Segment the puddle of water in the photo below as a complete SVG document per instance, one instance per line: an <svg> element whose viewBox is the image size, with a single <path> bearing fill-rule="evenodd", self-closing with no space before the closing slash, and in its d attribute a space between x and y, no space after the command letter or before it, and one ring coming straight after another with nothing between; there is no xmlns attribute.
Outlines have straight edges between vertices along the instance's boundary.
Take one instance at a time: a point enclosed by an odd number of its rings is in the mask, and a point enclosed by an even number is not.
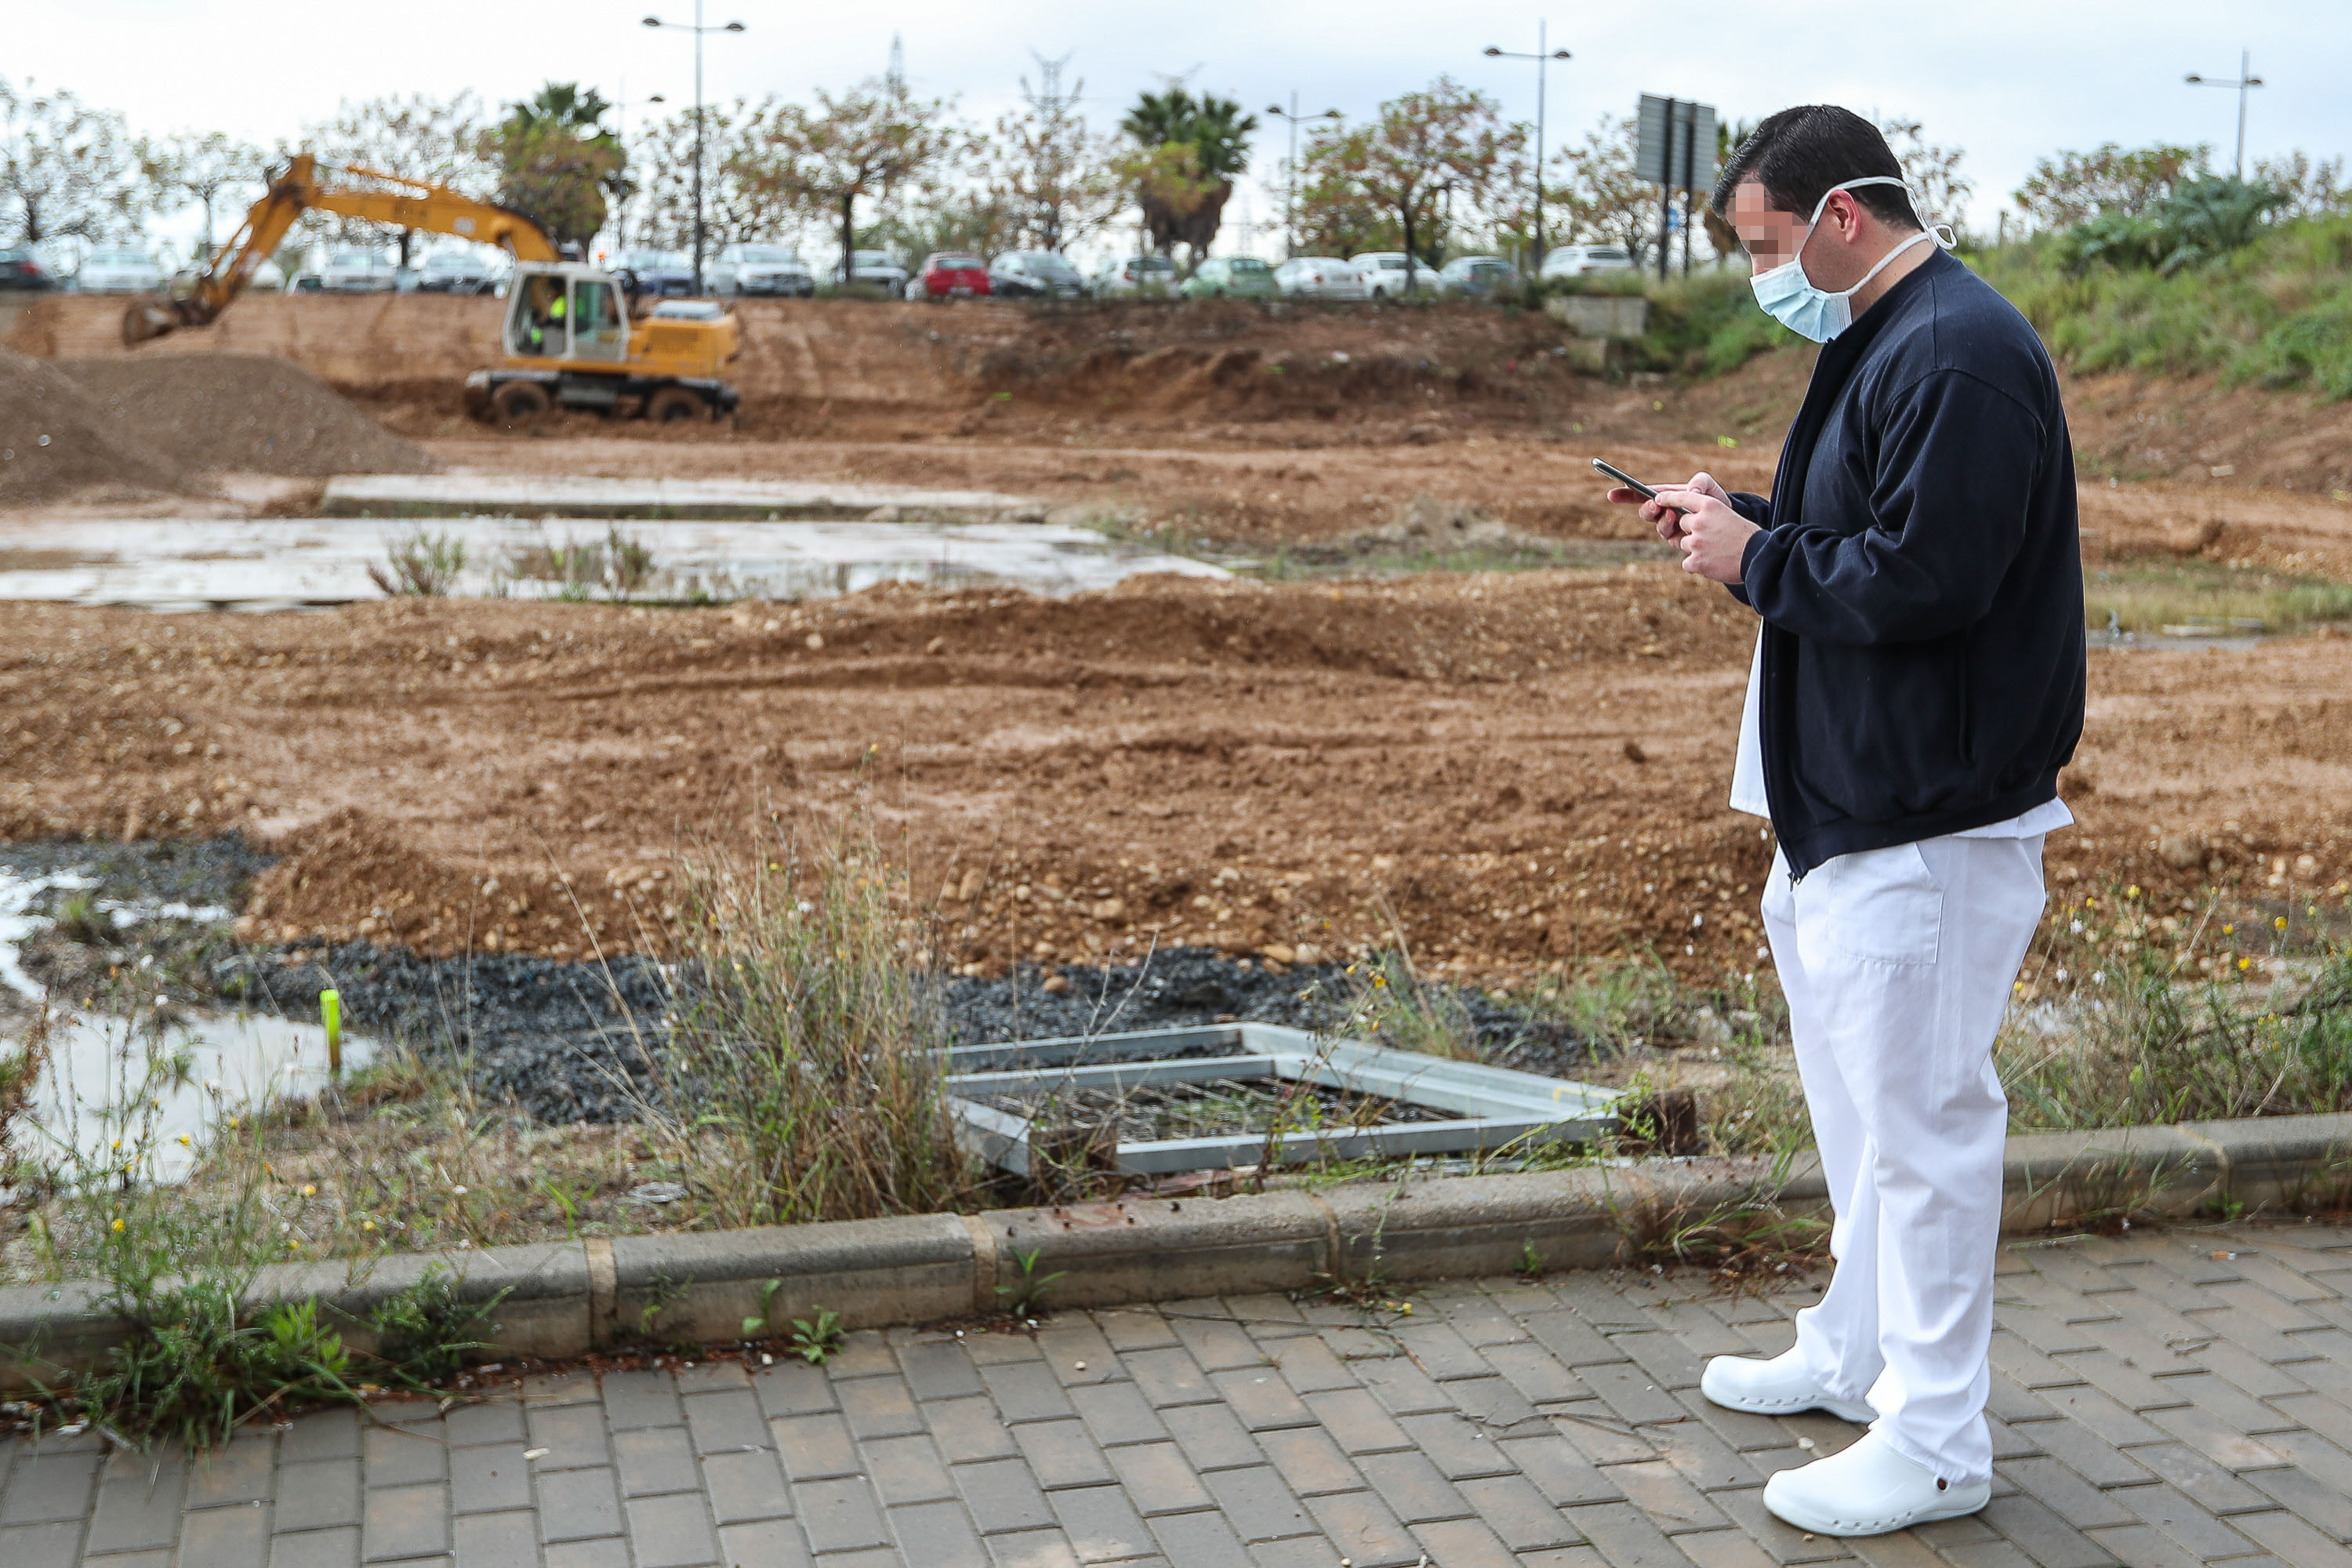
<svg viewBox="0 0 2352 1568"><path fill-rule="evenodd" d="M467 563L455 591L469 596L559 597L563 584L512 575L511 565L522 554L604 543L604 524L465 516L415 522L361 519L79 521L15 524L0 530L0 598L181 609L216 607L267 609L339 604L383 597L367 570L420 529L463 542ZM1087 529L1054 524L841 521L657 521L621 522L620 531L652 553L654 572L635 597L804 598L846 595L889 581L939 586L1009 585L1056 595L1105 588L1142 572L1225 578L1223 568L1186 558L1121 546Z"/></svg>
<svg viewBox="0 0 2352 1568"><path fill-rule="evenodd" d="M184 1175L223 1117L244 1115L274 1100L313 1095L330 1083L324 1028L317 1025L250 1013L184 1015L137 1029L120 1017L50 1009L46 1062L28 1110L29 1129L16 1133L18 1150L30 1159L88 1170L127 1163L142 1179L170 1181ZM51 922L32 910L46 893L90 888L95 879L73 872L23 878L0 868L0 981L40 1008L44 994L21 968L20 944ZM226 921L232 911L212 906L106 902L97 904L121 928L149 918ZM346 1032L342 1043L344 1071L364 1067L373 1056L372 1042Z"/></svg>

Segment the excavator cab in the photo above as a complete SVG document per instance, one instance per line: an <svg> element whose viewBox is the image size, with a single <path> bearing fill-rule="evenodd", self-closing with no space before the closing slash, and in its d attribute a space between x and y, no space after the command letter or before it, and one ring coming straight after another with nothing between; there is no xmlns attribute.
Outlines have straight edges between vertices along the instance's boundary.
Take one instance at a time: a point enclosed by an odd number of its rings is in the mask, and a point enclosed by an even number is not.
<svg viewBox="0 0 2352 1568"><path fill-rule="evenodd" d="M517 359L619 363L627 360L630 336L616 283L610 275L580 265L519 265L509 292L502 342L508 354Z"/></svg>

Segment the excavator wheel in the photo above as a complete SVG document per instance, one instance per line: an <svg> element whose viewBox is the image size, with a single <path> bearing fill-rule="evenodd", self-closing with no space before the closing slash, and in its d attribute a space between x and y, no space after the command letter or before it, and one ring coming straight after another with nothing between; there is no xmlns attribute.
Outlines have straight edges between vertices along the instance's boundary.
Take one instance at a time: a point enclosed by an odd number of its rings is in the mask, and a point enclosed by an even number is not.
<svg viewBox="0 0 2352 1568"><path fill-rule="evenodd" d="M539 423L548 413L551 405L546 390L535 382L515 381L499 385L490 399L494 423L506 429L516 430L527 428Z"/></svg>
<svg viewBox="0 0 2352 1568"><path fill-rule="evenodd" d="M701 395L686 387L667 385L654 393L646 405L645 416L653 424L666 424L693 419L708 419L710 412L709 405Z"/></svg>

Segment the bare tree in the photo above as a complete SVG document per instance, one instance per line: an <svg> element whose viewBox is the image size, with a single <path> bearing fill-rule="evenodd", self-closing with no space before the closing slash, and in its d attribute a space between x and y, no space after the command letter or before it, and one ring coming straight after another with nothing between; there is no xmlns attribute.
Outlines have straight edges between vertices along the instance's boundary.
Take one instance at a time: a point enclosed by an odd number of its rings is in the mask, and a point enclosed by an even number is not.
<svg viewBox="0 0 2352 1568"><path fill-rule="evenodd" d="M1039 82L1034 89L1026 76L1019 81L1024 108L1001 116L982 153L990 191L1010 214L1019 237L1042 249L1061 251L1107 226L1126 204L1127 194L1113 165L1117 144L1113 138L1093 134L1077 106L1085 89L1082 78L1064 89L1061 76L1068 61L1036 58Z"/></svg>
<svg viewBox="0 0 2352 1568"><path fill-rule="evenodd" d="M772 104L754 105L740 99L730 104L704 104L703 223L707 247L714 250L740 240L778 237L798 226L799 215L761 180L759 147L750 140L751 128L774 108ZM664 249L690 250L693 240L693 163L696 142L693 111L689 109L642 128L632 151L633 180L638 201L637 237L643 243Z"/></svg>
<svg viewBox="0 0 2352 1568"><path fill-rule="evenodd" d="M1450 206L1467 216L1486 212L1512 183L1513 158L1528 139L1526 127L1504 122L1495 99L1441 77L1428 90L1404 94L1383 104L1372 123L1319 133L1301 158L1304 192L1313 203L1355 204L1392 219L1407 257L1407 292L1414 290L1423 247L1444 230Z"/></svg>
<svg viewBox="0 0 2352 1568"><path fill-rule="evenodd" d="M1605 115L1580 145L1565 148L1554 159L1561 204L1567 214L1565 242L1606 242L1624 247L1638 270L1654 249L1660 197L1659 188L1635 173L1639 122L1633 117Z"/></svg>
<svg viewBox="0 0 2352 1568"><path fill-rule="evenodd" d="M2254 164L2252 184L2278 191L2286 199L2280 210L2282 216L2299 217L2333 216L2352 213L2352 192L2345 184L2346 161L2342 156L2315 161L2299 150L2276 158L2258 158Z"/></svg>
<svg viewBox="0 0 2352 1568"><path fill-rule="evenodd" d="M334 119L305 126L300 145L325 164L360 168L447 186L475 196L488 196L497 181L498 169L485 153L485 116L481 101L467 91L443 100L421 94L387 96L357 103L343 102ZM362 220L320 218L317 226L349 243L373 243L379 226ZM399 265L405 268L411 262L414 231L403 229L397 237Z"/></svg>
<svg viewBox="0 0 2352 1568"><path fill-rule="evenodd" d="M2038 160L2034 172L2014 194L2014 200L2040 227L2067 228L2102 212L2138 215L2171 195L2180 184L2210 175L2210 146L2159 144L2128 150L2110 142L2089 153L2061 151L2055 157Z"/></svg>
<svg viewBox="0 0 2352 1568"><path fill-rule="evenodd" d="M814 108L774 101L762 106L746 129L740 172L748 188L765 203L827 215L838 223L842 251L840 276L845 286L851 280L856 240L856 203L887 199L969 153L974 138L948 119L950 105L945 100L916 100L896 80L868 79L838 97L820 89Z"/></svg>
<svg viewBox="0 0 2352 1568"><path fill-rule="evenodd" d="M205 225L199 260L209 258L215 247L216 204L248 189L257 192L268 176L268 157L260 149L215 132L189 132L139 144L142 171L156 193L155 205L160 208L183 196L202 205Z"/></svg>
<svg viewBox="0 0 2352 1568"><path fill-rule="evenodd" d="M1898 160L1908 193L1922 224L1949 223L1956 228L1975 185L1958 172L1965 153L1958 147L1946 147L1927 142L1919 121L1890 118L1879 126Z"/></svg>
<svg viewBox="0 0 2352 1568"><path fill-rule="evenodd" d="M68 237L96 244L134 233L143 211L144 184L136 149L119 113L88 106L68 91L38 92L29 81L20 89L0 79L0 203L5 203L0 235L12 231L27 245Z"/></svg>

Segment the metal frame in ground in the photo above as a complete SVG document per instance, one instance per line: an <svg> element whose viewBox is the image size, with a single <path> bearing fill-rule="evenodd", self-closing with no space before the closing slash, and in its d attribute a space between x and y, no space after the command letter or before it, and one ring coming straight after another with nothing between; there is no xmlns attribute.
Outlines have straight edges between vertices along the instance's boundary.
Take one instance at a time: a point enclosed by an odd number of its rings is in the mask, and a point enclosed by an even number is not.
<svg viewBox="0 0 2352 1568"><path fill-rule="evenodd" d="M1289 1131L1269 1139L1265 1131L1097 1147L1097 1156L1124 1173L1144 1176L1307 1160L1492 1152L1523 1141L1588 1142L1614 1125L1615 1089L1342 1039L1329 1039L1282 1025L1238 1024L962 1047L950 1050L948 1086L965 1142L993 1164L1023 1176L1032 1174L1035 1121L976 1102L974 1097L1070 1088L1120 1089L1146 1085L1260 1077L1314 1085L1450 1113L1446 1120Z"/></svg>

